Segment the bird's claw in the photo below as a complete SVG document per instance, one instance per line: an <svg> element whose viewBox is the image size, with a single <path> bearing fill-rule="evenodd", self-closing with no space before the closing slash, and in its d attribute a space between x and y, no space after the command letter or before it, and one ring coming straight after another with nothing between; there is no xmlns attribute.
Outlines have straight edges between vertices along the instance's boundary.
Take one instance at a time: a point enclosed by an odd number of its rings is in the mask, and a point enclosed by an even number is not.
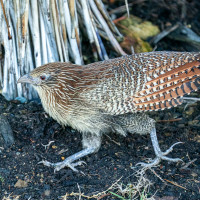
<svg viewBox="0 0 200 200"><path fill-rule="evenodd" d="M178 142L174 144L168 149L164 152L163 152L159 149L158 149L155 151L156 157L155 159L150 161L150 163L146 163L142 162L137 163L136 166L140 165L141 166L147 168L149 168L157 166L160 162L162 160L166 160L172 162L181 162L179 161L183 162L183 160L179 158L170 158L166 156L169 153L173 150L173 148L175 145L183 143L184 142Z"/></svg>
<svg viewBox="0 0 200 200"><path fill-rule="evenodd" d="M74 171L75 172L79 172L75 167L83 164L87 164L83 161L80 161L73 163L69 161L67 159L61 162L56 163L52 163L48 161L44 160L39 162L38 164L42 164L49 167L53 167L54 169L54 173L64 168L64 167L68 167Z"/></svg>

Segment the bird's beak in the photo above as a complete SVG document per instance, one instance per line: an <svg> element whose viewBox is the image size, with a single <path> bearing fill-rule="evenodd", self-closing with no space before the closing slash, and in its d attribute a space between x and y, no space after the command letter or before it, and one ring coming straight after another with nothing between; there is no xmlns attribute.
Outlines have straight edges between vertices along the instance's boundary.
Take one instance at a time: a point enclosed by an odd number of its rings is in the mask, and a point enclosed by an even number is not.
<svg viewBox="0 0 200 200"><path fill-rule="evenodd" d="M25 75L20 78L19 78L17 83L29 83L33 84L33 78L28 74Z"/></svg>

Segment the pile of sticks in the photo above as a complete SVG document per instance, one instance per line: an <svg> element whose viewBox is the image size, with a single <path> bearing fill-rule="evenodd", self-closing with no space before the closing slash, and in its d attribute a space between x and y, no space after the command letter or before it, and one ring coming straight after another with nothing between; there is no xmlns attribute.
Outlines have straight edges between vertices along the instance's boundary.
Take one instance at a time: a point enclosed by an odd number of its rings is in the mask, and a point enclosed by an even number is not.
<svg viewBox="0 0 200 200"><path fill-rule="evenodd" d="M70 60L77 64L84 64L81 45L85 39L89 40L93 54L96 60L99 58L103 60L108 58L104 45L101 39L102 37L110 42L114 50L121 55L125 54L121 48L116 38L121 38L122 36L114 25L101 0L0 0L1 3L0 10L0 83L1 93L9 100L15 99L17 97L24 97L28 99L32 99L37 97L36 92L28 85L17 84L17 81L20 76L43 64L56 61L67 62Z"/></svg>

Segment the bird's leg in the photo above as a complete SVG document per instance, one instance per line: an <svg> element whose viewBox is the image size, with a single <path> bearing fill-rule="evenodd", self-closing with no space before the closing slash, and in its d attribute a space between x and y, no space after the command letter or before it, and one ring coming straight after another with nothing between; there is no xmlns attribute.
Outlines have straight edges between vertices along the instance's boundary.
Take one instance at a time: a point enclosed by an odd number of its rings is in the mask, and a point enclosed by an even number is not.
<svg viewBox="0 0 200 200"><path fill-rule="evenodd" d="M156 133L156 129L155 127L151 129L150 135L151 139L155 154L156 154L156 158L149 163L145 163L141 162L136 165L142 165L144 167L150 167L158 165L161 160L165 160L173 162L177 162L182 161L181 159L177 158L170 158L166 156L166 155L172 151L174 146L178 144L180 144L183 142L178 142L172 145L169 149L164 152L162 152L159 146L159 145Z"/></svg>
<svg viewBox="0 0 200 200"><path fill-rule="evenodd" d="M75 167L84 163L86 162L82 161L78 161L77 160L83 157L93 153L97 152L101 145L101 134L85 134L87 133L83 134L83 140L82 138L83 147L84 149L68 157L63 161L62 162L52 163L48 161L44 161L38 162L44 164L45 166L52 167L54 168L54 172L58 171L63 168L66 167L68 167L72 169L73 171L78 172L78 171ZM73 162L76 161L77 161L77 162Z"/></svg>

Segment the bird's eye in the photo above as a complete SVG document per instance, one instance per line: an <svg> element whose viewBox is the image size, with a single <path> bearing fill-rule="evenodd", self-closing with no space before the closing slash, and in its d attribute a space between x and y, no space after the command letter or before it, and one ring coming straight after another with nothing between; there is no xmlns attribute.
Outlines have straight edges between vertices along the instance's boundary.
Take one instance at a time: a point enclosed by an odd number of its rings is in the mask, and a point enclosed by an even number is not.
<svg viewBox="0 0 200 200"><path fill-rule="evenodd" d="M41 80L45 80L46 78L46 76L45 75L41 75L40 78Z"/></svg>

